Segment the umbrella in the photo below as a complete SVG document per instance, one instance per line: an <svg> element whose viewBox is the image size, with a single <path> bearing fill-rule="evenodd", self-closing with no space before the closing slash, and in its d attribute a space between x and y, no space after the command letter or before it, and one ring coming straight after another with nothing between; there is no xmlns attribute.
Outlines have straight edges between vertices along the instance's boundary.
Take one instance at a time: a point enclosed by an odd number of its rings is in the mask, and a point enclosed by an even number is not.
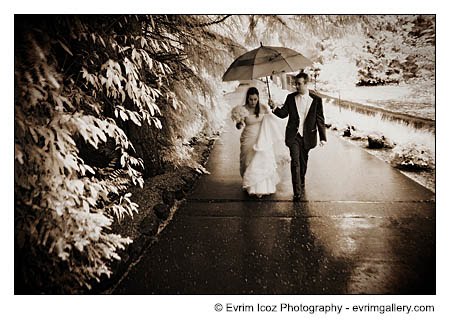
<svg viewBox="0 0 450 324"><path fill-rule="evenodd" d="M265 76L270 98L270 91L267 76L280 73L290 72L294 72L313 64L313 62L301 54L291 49L282 47L263 46L261 42L261 46L238 57L229 67L222 78L223 81L246 80L256 79Z"/></svg>

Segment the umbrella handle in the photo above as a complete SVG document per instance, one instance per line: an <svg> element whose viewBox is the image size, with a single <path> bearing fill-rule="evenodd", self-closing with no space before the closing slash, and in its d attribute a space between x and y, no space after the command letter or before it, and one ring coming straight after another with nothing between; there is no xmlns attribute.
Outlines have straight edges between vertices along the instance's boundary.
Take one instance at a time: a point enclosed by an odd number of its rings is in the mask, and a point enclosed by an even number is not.
<svg viewBox="0 0 450 324"><path fill-rule="evenodd" d="M271 97L269 85L268 77L266 75L266 83L268 91L269 99L271 99Z"/></svg>

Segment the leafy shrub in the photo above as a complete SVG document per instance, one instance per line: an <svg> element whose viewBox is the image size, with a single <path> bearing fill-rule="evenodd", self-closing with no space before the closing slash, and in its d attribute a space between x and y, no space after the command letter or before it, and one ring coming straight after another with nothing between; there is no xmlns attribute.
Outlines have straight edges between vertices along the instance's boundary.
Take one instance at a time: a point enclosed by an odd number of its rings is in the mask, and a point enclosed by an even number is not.
<svg viewBox="0 0 450 324"><path fill-rule="evenodd" d="M434 157L431 151L427 147L413 143L409 143L411 144L400 147L397 147L394 151L392 157L391 163L395 166L402 169L413 170L421 170L430 169L434 167Z"/></svg>
<svg viewBox="0 0 450 324"><path fill-rule="evenodd" d="M189 151L178 150L180 143L209 129L205 125L218 125L201 100L192 100L192 94L200 91L206 95L210 89L201 76L212 65L217 66L212 59L201 61L215 56L204 37L215 39L222 44L220 35L209 34L204 31L215 21L213 16L51 16L16 16L15 81L15 208L16 286L17 292L59 293L76 292L83 287L91 287L93 282L111 274L110 261L119 258L118 249L123 249L132 241L112 232L111 226L114 221L123 221L137 212L137 205L131 201L131 194L127 192L130 185L144 185L142 173L149 169L148 177L161 171L166 161L176 166L194 164ZM138 143L148 150L136 150L133 143L140 138L144 140ZM191 89L182 93L177 87ZM165 149L171 158L164 159Z"/></svg>
<svg viewBox="0 0 450 324"><path fill-rule="evenodd" d="M415 78L421 78L425 80L432 78L434 79L435 47L435 20L434 16L421 15L384 15L380 16L371 16L368 20L370 28L366 28L366 43L363 50L357 59L359 78L358 85L379 85L393 83L398 83Z"/></svg>

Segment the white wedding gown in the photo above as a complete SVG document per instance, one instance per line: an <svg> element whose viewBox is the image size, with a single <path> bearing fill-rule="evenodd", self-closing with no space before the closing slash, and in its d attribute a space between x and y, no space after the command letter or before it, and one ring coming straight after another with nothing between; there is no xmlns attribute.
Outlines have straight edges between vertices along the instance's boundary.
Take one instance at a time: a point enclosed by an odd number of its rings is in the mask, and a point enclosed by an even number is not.
<svg viewBox="0 0 450 324"><path fill-rule="evenodd" d="M243 179L243 188L251 195L266 195L276 193L276 186L280 180L278 169L282 164L289 161L289 152L284 143L284 136L285 122L274 115L268 110L262 108L265 112L261 112L258 118L253 113L245 118L245 127L241 135L240 172Z"/></svg>

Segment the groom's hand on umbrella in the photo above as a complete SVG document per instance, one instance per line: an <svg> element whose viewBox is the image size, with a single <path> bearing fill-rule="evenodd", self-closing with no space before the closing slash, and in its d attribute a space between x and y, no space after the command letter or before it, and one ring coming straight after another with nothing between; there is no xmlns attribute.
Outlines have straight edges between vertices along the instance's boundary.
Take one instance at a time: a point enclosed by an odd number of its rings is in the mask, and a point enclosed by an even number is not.
<svg viewBox="0 0 450 324"><path fill-rule="evenodd" d="M272 99L270 98L269 97L268 104L272 110L275 108L275 105Z"/></svg>

